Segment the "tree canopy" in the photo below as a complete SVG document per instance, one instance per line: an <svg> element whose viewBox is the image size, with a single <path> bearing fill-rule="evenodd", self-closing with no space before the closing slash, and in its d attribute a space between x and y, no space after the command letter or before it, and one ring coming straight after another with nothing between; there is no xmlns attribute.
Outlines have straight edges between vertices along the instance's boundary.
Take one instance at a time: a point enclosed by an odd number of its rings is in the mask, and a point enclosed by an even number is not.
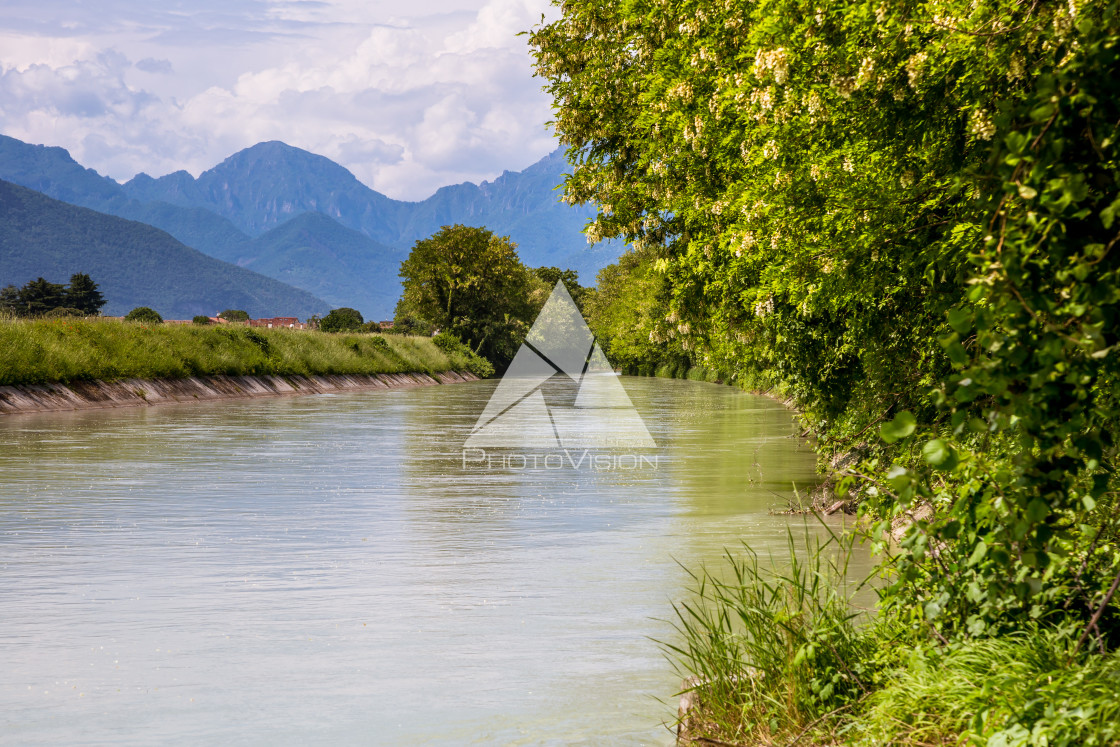
<svg viewBox="0 0 1120 747"><path fill-rule="evenodd" d="M231 322L249 322L250 316L246 311L238 309L227 309L217 314L218 317Z"/></svg>
<svg viewBox="0 0 1120 747"><path fill-rule="evenodd" d="M515 244L506 237L496 236L485 228L454 225L445 227L431 237L417 241L401 267L403 294L397 308L396 318L415 317L456 336L477 353L499 365L512 359L539 305L534 306L534 290L539 290L541 283L519 260Z"/></svg>
<svg viewBox="0 0 1120 747"><path fill-rule="evenodd" d="M561 17L532 32L536 68L555 100L555 127L572 163L565 199L599 206L587 236L631 241L633 255L600 277L599 326L612 329L612 349L638 363L664 352L794 396L827 450L858 450L866 460L844 485L855 485L882 533L920 502L940 507L931 519L914 522L895 568L893 597L938 633L979 633L1057 610L1118 628L1105 594L1120 567L1115 521L1120 262L1117 245L1120 40L1115 4L1073 2L965 1L807 4L800 0L701 2L564 0Z"/></svg>
<svg viewBox="0 0 1120 747"><path fill-rule="evenodd" d="M162 324L163 320L162 316L157 312L149 307L136 307L128 312L125 316L125 321L146 324Z"/></svg>
<svg viewBox="0 0 1120 747"><path fill-rule="evenodd" d="M319 330L325 332L347 332L360 330L363 326L364 320L362 314L355 309L348 307L341 307L331 310L319 323Z"/></svg>

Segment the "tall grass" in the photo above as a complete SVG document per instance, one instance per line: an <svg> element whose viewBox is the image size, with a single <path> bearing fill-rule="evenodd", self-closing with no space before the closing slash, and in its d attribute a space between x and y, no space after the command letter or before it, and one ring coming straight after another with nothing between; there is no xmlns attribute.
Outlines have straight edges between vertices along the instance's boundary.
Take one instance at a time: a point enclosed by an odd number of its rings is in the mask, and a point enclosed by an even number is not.
<svg viewBox="0 0 1120 747"><path fill-rule="evenodd" d="M0 385L136 378L180 378L199 375L279 375L368 374L468 370L472 364L463 355L438 349L428 338L366 334L330 334L311 331L253 328L237 325L144 325L111 320L66 318L27 320L0 320Z"/></svg>
<svg viewBox="0 0 1120 747"><path fill-rule="evenodd" d="M695 690L700 705L687 727L689 737L733 744L777 744L812 733L828 733L841 723L844 715L870 693L880 664L875 651L881 637L875 619L864 625L857 624L860 613L852 607L844 581L854 537L839 538L832 534L825 542L808 539L800 551L792 533L788 534L790 561L784 569L774 569L746 545L739 556L728 551L723 569L703 569L693 574L694 588L690 600L675 605L678 642L663 644L680 669L700 680Z"/></svg>
<svg viewBox="0 0 1120 747"><path fill-rule="evenodd" d="M687 743L737 745L897 745L908 747L983 745L990 747L1120 747L1120 651L1080 650L1074 645L1081 627L1031 626L999 637L965 638L948 643L927 637L921 620L867 616L853 607L843 582L855 536L798 545L789 534L790 563L778 571L745 546L742 554L728 553L723 567L694 572L691 598L676 605L678 640L663 645L682 673L693 674L698 705L686 719Z"/></svg>

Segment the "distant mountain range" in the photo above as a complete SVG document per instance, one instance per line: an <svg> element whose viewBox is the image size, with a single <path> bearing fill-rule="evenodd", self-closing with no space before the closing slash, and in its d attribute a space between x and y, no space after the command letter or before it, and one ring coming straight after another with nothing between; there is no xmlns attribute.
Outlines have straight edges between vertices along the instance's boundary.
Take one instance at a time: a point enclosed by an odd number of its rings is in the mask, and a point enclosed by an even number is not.
<svg viewBox="0 0 1120 747"><path fill-rule="evenodd" d="M158 228L56 200L37 192L0 179L0 285L21 285L41 275L54 282L65 282L73 273L84 272L94 277L107 301L103 314L119 316L138 306L151 306L168 318L188 319L196 315L212 315L226 308L242 308L255 317L274 315L280 309L302 318L329 311L330 306L314 295L255 272L222 262L187 246Z"/></svg>
<svg viewBox="0 0 1120 747"><path fill-rule="evenodd" d="M529 266L555 266L577 270L584 284L592 284L598 270L616 259L622 248L604 242L589 248L581 231L592 214L591 208L566 206L557 199L566 163L560 150L521 172L506 172L492 182L447 186L421 202L396 201L363 185L348 170L328 159L276 141L261 143L239 152L196 178L182 171L155 179L143 173L122 185L78 164L61 148L38 146L0 135L0 178L34 189L59 200L152 225L209 256L250 269L309 292L336 306L354 306L369 318L390 318L400 291L397 269L413 243L452 223L479 225L517 241L520 258ZM1 267L0 281L8 282Z"/></svg>

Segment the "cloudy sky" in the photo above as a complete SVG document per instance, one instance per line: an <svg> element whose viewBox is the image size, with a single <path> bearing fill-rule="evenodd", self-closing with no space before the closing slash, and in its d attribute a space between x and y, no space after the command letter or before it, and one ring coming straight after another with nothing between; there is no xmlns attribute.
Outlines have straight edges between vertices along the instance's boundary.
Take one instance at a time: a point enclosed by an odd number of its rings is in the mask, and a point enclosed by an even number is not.
<svg viewBox="0 0 1120 747"><path fill-rule="evenodd" d="M532 75L526 37L516 35L551 14L547 0L149 0L5 0L0 17L0 133L31 142L66 147L79 162L121 181L143 171L156 177L182 168L196 175L240 149L264 140L279 140L335 159L376 190L400 199L421 199L444 184L491 179L505 170L521 170L557 147L544 123L550 119L549 101Z"/></svg>

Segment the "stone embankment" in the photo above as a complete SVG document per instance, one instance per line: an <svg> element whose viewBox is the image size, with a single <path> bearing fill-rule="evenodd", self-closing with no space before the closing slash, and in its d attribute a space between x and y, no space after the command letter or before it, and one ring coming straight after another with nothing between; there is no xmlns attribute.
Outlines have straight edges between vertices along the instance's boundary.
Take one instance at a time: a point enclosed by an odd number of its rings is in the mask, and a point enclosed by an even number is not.
<svg viewBox="0 0 1120 747"><path fill-rule="evenodd" d="M181 379L94 381L30 385L0 386L0 415L11 414L110 408L304 394L339 393L456 383L478 379L472 373L447 371L435 374L409 373L362 375L276 376L207 376Z"/></svg>

